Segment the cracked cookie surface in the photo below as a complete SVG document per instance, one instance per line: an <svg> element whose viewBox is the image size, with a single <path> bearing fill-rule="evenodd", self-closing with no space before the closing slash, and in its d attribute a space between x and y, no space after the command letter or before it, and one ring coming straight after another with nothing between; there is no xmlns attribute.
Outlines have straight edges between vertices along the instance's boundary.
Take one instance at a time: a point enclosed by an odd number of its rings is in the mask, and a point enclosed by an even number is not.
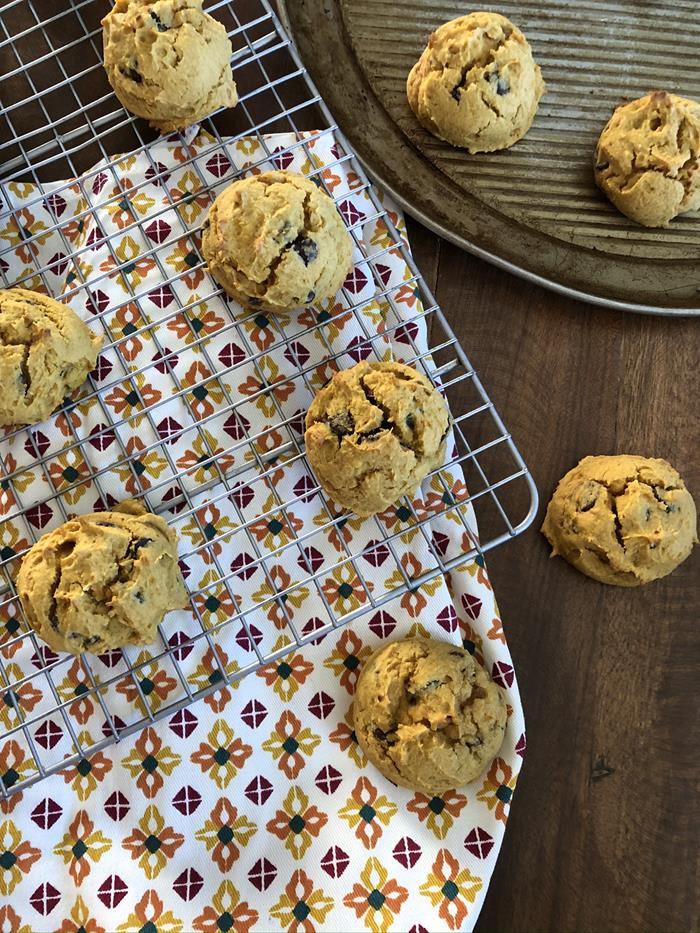
<svg viewBox="0 0 700 933"><path fill-rule="evenodd" d="M652 227L666 226L677 214L700 209L700 104L673 94L658 91L617 108L600 136L595 154L594 175L597 184L615 206L624 214L641 225Z"/></svg>
<svg viewBox="0 0 700 933"><path fill-rule="evenodd" d="M335 295L351 268L352 240L331 198L304 176L286 171L271 171L235 181L220 194L210 209L202 239L202 253L212 275L228 294L247 307L273 312L290 310Z"/></svg>
<svg viewBox="0 0 700 933"><path fill-rule="evenodd" d="M163 519L148 512L135 501L120 503L114 511L90 513L69 521L42 536L24 557L17 576L17 590L27 618L40 637L55 650L78 654L84 651L97 653L131 644L149 644L155 640L157 627L166 612L187 606L188 599L178 564L175 533Z"/></svg>
<svg viewBox="0 0 700 933"><path fill-rule="evenodd" d="M407 85L408 102L419 121L431 133L455 146L466 148L470 153L489 152L509 147L523 137L531 127L539 102L545 90L539 66L534 62L529 44L520 30L504 16L487 12L474 12L444 24L431 34L426 48L408 76Z"/></svg>
<svg viewBox="0 0 700 933"><path fill-rule="evenodd" d="M383 510L405 494L412 493L427 474L442 464L449 421L445 403L440 394L425 377L412 367L396 362L363 362L335 374L330 383L318 392L307 413L305 439L307 456L323 488L336 502L362 516L368 516Z"/></svg>
<svg viewBox="0 0 700 933"><path fill-rule="evenodd" d="M697 538L695 504L682 479L673 467L664 460L630 455L586 457L560 481L549 504L542 530L552 546L552 556L560 555L580 571L601 582L623 586L638 586L667 575L688 557Z"/></svg>
<svg viewBox="0 0 700 933"><path fill-rule="evenodd" d="M374 765L394 783L435 796L474 780L497 754L503 741L507 718L506 704L502 692L467 650L457 645L425 639L407 639L383 646L365 661L356 687L353 705L353 723L358 742Z"/></svg>
<svg viewBox="0 0 700 933"><path fill-rule="evenodd" d="M3 390L0 399L0 422L2 426L32 424L45 420L62 402L65 396L82 384L95 365L102 342L69 307L45 295L20 288L0 290L0 384Z"/></svg>
<svg viewBox="0 0 700 933"><path fill-rule="evenodd" d="M238 99L231 69L232 46L223 25L202 10L201 0L117 0L113 8L102 21L103 31L104 63L109 81L117 97L124 107L162 132L172 132L197 122L221 107L234 107Z"/></svg>

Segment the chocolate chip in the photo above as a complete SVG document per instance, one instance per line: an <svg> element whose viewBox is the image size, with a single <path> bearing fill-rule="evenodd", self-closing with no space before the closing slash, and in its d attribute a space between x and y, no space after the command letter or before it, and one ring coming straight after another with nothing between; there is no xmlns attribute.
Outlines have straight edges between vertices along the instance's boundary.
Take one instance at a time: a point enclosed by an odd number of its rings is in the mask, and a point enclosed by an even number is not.
<svg viewBox="0 0 700 933"><path fill-rule="evenodd" d="M145 602L145 598L142 592L141 591L137 591L134 595L135 600L140 604L142 604Z"/></svg>
<svg viewBox="0 0 700 933"><path fill-rule="evenodd" d="M413 431L415 427L415 419L413 415L409 413L406 417L405 420L406 427L410 430Z"/></svg>
<svg viewBox="0 0 700 933"><path fill-rule="evenodd" d="M651 516L651 511L648 507L645 511L645 521L647 522L650 520Z"/></svg>
<svg viewBox="0 0 700 933"><path fill-rule="evenodd" d="M155 24L157 28L158 32L163 32L168 31L169 27L163 23L159 16L155 12L151 11L150 15Z"/></svg>
<svg viewBox="0 0 700 933"><path fill-rule="evenodd" d="M310 290L306 298L306 302L307 304L315 300L316 294L314 290Z"/></svg>
<svg viewBox="0 0 700 933"><path fill-rule="evenodd" d="M450 654L448 655L455 657L460 657L460 658L464 656L464 652L462 651L453 650L447 653Z"/></svg>
<svg viewBox="0 0 700 933"><path fill-rule="evenodd" d="M599 162L595 164L595 171L602 171L606 170L609 166L609 161L604 161L606 162Z"/></svg>
<svg viewBox="0 0 700 933"><path fill-rule="evenodd" d="M461 100L461 85L459 84L452 88L451 95L459 104Z"/></svg>
<svg viewBox="0 0 700 933"><path fill-rule="evenodd" d="M384 426L375 428L360 435L358 439L358 443L362 443L372 439L387 429Z"/></svg>
<svg viewBox="0 0 700 933"><path fill-rule="evenodd" d="M306 266L316 259L318 254L318 247L315 241L307 237L303 237L301 234L292 242L292 247L298 254Z"/></svg>
<svg viewBox="0 0 700 933"><path fill-rule="evenodd" d="M331 431L340 439L344 436L349 435L354 433L355 427L354 418L350 412L345 412L333 416L328 419L328 424Z"/></svg>
<svg viewBox="0 0 700 933"><path fill-rule="evenodd" d="M138 84L141 84L143 80L142 76L135 69L122 67L121 70L122 75Z"/></svg>
<svg viewBox="0 0 700 933"><path fill-rule="evenodd" d="M373 733L376 738L390 747L397 743L396 733L391 731L385 732L379 728L375 728Z"/></svg>
<svg viewBox="0 0 700 933"><path fill-rule="evenodd" d="M499 77L496 84L496 92L498 96L504 96L508 94L510 90L510 86L508 80L500 77Z"/></svg>
<svg viewBox="0 0 700 933"><path fill-rule="evenodd" d="M127 548L125 558L134 560L139 551L148 544L152 542L153 539L143 537L132 541L131 541Z"/></svg>

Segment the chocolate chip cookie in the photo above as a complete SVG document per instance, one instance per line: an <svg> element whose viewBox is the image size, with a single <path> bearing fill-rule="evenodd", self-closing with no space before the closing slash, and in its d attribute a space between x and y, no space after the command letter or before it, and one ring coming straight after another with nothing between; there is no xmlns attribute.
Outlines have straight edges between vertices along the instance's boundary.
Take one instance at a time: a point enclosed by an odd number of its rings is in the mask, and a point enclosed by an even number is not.
<svg viewBox="0 0 700 933"><path fill-rule="evenodd" d="M683 481L675 469L666 460L627 455L586 457L561 479L549 504L542 530L552 546L552 556L561 555L580 571L601 582L622 586L638 586L667 575L688 557L697 540L695 504Z"/></svg>
<svg viewBox="0 0 700 933"><path fill-rule="evenodd" d="M405 494L412 493L427 474L442 464L449 421L445 402L427 378L411 367L397 362L363 362L338 373L316 396L307 413L305 439L307 456L323 488L333 500L363 517L383 510Z"/></svg>
<svg viewBox="0 0 700 933"><path fill-rule="evenodd" d="M465 784L477 778L497 754L503 741L507 719L506 703L502 692L467 650L453 644L423 639L408 639L383 646L365 662L358 680L353 705L354 728L358 742L374 765L388 778L395 783L432 796Z"/></svg>
<svg viewBox="0 0 700 933"><path fill-rule="evenodd" d="M124 107L162 132L172 132L197 122L221 107L235 107L238 98L231 70L232 47L224 26L202 10L202 0L116 0L113 9L102 19L105 70L117 97Z"/></svg>
<svg viewBox="0 0 700 933"><path fill-rule="evenodd" d="M43 294L20 288L0 290L0 402L0 426L32 424L45 420L61 403L65 396L82 384L95 365L102 342L69 307Z"/></svg>
<svg viewBox="0 0 700 933"><path fill-rule="evenodd" d="M24 557L17 576L17 590L27 619L43 640L56 650L77 654L86 651L97 653L131 644L138 645L153 643L157 626L167 611L187 606L188 599L178 564L175 533L162 518L149 513L136 502L129 501L110 512L97 512L80 516L43 535Z"/></svg>
<svg viewBox="0 0 700 933"><path fill-rule="evenodd" d="M271 312L286 311L335 295L351 268L352 241L343 221L331 199L313 182L301 175L285 171L272 171L235 181L219 195L210 210L202 238L202 252L212 275L225 291L244 306Z"/></svg>
<svg viewBox="0 0 700 933"><path fill-rule="evenodd" d="M489 152L510 147L525 135L532 125L540 99L546 90L539 67L534 61L530 47L521 31L503 15L487 12L474 12L444 24L431 34L428 45L408 76L407 85L408 102L421 124L434 135L456 146L466 148L470 153Z"/></svg>
<svg viewBox="0 0 700 933"><path fill-rule="evenodd" d="M664 92L658 91L617 108L600 136L595 155L594 175L597 184L619 210L637 223L649 227L665 227L677 214L700 209L700 103Z"/></svg>

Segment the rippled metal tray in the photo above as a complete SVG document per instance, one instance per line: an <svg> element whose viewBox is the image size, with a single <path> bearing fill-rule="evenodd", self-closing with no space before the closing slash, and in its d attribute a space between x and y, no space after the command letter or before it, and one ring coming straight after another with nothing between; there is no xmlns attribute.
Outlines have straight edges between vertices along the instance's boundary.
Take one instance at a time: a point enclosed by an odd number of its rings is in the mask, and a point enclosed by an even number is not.
<svg viewBox="0 0 700 933"><path fill-rule="evenodd" d="M455 0L287 0L284 11L304 60L335 117L373 176L415 217L456 244L526 278L577 298L619 308L668 315L700 315L700 212L679 217L666 230L647 230L629 221L608 203L594 184L591 167L596 138L616 105L659 87L700 100L700 21L697 2L616 2L593 0L583 5L554 0L546 4L503 1L486 7L507 15L523 29L542 68L547 90L530 133L511 150L473 157L434 138L417 123L406 102L405 79L430 34L441 23L469 11Z"/></svg>

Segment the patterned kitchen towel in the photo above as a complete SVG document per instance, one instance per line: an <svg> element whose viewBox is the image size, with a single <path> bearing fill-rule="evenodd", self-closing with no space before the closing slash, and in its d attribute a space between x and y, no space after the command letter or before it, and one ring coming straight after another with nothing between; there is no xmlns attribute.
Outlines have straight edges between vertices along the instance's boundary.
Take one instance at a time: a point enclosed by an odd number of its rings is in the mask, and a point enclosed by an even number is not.
<svg viewBox="0 0 700 933"><path fill-rule="evenodd" d="M169 933L262 930L470 930L477 918L500 845L525 745L522 709L501 622L482 558L391 597L434 565L435 550L447 558L469 548L476 536L472 507L433 517L466 495L462 473L453 465L426 481L411 505L423 528L402 502L372 520L344 517L322 498L296 449L309 399L337 368L369 357L413 360L428 352L426 329L413 277L366 189L330 133L221 141L201 132L164 140L66 183L4 185L0 193L9 213L0 234L0 271L7 285L19 283L59 295L108 342L87 388L42 426L7 432L0 446L4 478L0 488L0 566L6 579L31 541L72 514L138 495L175 525L193 610L167 616L158 649L107 653L85 665L25 636L16 598L0 596L0 675L6 687L0 729L12 729L20 710L29 727L0 741L0 776L8 786L35 772L37 756L47 767L134 722L255 663L259 652L280 654L274 663L0 803L0 929ZM506 691L510 718L501 754L471 786L433 798L393 786L368 764L354 737L348 714L361 663L382 639L429 635L464 643ZM246 314L219 293L200 262L198 233L212 197L242 170L259 171L274 166L321 176L360 243L342 299L288 315ZM348 625L282 657L287 645L349 616ZM384 198L383 205L402 234L402 215Z"/></svg>

